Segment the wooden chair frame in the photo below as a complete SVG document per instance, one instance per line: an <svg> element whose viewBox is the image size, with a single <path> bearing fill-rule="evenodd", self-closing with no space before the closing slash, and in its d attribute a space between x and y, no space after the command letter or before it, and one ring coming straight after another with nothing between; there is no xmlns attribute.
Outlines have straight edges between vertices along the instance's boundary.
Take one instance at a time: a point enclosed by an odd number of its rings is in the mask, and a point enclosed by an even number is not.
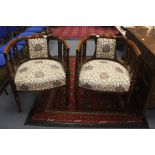
<svg viewBox="0 0 155 155"><path fill-rule="evenodd" d="M49 59L57 61L61 63L65 70L66 76L66 86L65 84L66 90L66 103L68 106L69 102L69 90L70 84L69 79L70 81L69 68L69 46L65 41L65 40L59 37L58 37L51 35L33 34L35 35L25 37L21 37L11 40L5 49L4 54L6 61L6 65L9 77L9 81L16 101L18 112L21 112L21 108L20 103L18 92L20 92L16 89L15 80L14 82L16 71L14 64L16 64L17 69L22 63L26 61L31 60L29 56L21 62L19 59L17 52L16 44L17 42L25 40L26 42L26 46L28 49L28 39L42 38L45 37L47 38L47 42L49 46L49 42L49 41L53 39L58 41L58 56L57 58L53 57L50 54L49 47L48 45L48 58L46 59ZM13 47L14 51L14 57L13 59L10 53L10 48ZM10 61L9 59L10 56ZM39 57L38 59L40 59ZM28 52L29 54L29 51Z"/></svg>
<svg viewBox="0 0 155 155"><path fill-rule="evenodd" d="M131 84L128 93L122 93L97 91L99 93L103 93L107 94L111 93L120 94L127 94L127 102L124 108L124 109L126 112L130 104L131 94L132 96L135 87L136 81L138 77L138 71L141 65L141 61L140 56L141 58L141 53L135 44L135 43L122 36L113 36L95 35L92 35L82 38L77 46L76 53L76 58L75 77L75 101L77 105L78 99L79 83L79 74L81 69L83 65L89 61L98 59L100 60L104 60L104 59L105 58L96 58L96 54L97 40L99 38L103 38L116 39L116 47L121 44L123 46L122 48L123 54L122 59L118 59L116 56L116 51L115 49L114 60L111 61L113 61L117 62L124 66L129 72L131 80ZM86 58L87 42L88 40L92 40L95 42L95 46L94 55L88 59ZM87 90L87 92L91 91L95 91L93 90L89 90L85 88L82 88ZM108 60L109 59L105 59L106 60Z"/></svg>

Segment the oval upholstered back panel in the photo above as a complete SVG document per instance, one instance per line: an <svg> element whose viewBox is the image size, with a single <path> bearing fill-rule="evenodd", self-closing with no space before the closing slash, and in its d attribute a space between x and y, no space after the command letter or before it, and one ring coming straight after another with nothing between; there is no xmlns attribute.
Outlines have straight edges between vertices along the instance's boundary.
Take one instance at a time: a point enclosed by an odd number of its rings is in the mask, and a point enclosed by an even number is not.
<svg viewBox="0 0 155 155"><path fill-rule="evenodd" d="M114 59L115 53L116 43L116 39L99 38L97 40L96 56L96 58Z"/></svg>
<svg viewBox="0 0 155 155"><path fill-rule="evenodd" d="M48 52L47 39L45 38L37 38L33 39L30 39L28 40L29 50L30 59L41 58L48 58Z"/></svg>

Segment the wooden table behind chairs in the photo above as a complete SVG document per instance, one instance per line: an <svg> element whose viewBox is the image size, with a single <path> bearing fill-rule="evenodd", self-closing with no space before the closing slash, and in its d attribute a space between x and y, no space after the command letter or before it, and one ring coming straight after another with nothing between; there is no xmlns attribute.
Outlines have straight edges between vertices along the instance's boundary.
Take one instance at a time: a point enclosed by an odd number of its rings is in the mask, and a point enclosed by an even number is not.
<svg viewBox="0 0 155 155"><path fill-rule="evenodd" d="M139 83L138 85L139 89L137 94L139 94L137 97L138 101L145 105L144 108L145 110L145 107L150 109L151 108L155 108L155 29L152 29L152 30L145 27L139 26L139 27L126 28L126 34L127 38L135 42L138 47L142 53L142 66L140 72L140 78Z"/></svg>

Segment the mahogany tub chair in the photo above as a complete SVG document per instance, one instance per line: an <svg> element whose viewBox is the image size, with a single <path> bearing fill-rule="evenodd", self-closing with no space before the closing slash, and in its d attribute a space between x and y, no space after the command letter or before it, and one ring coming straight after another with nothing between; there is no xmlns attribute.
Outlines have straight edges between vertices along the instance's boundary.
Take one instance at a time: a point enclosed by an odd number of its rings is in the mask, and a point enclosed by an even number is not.
<svg viewBox="0 0 155 155"><path fill-rule="evenodd" d="M69 47L67 43L61 38L50 35L34 34L36 35L24 37L20 37L12 40L5 49L4 53L6 61L8 73L9 73L10 84L15 97L16 102L18 110L18 112L21 112L21 107L18 92L22 92L43 91L48 90L56 88L63 86L65 86L66 94L66 105L70 104L69 103ZM27 54L25 59L19 59L18 54L16 50L16 44L21 41L25 41L26 42L25 49L27 49ZM58 44L58 55L56 56L51 56L49 46L49 41L54 41L52 40L56 40ZM14 48L15 55L12 61L9 53L11 47L15 47Z"/></svg>
<svg viewBox="0 0 155 155"><path fill-rule="evenodd" d="M101 93L109 94L111 93L121 95L125 94L126 98L125 103L121 108L123 111L127 111L130 104L130 99L134 89L138 75L138 71L141 63L140 58L141 53L134 43L124 37L120 36L106 36L96 35L92 35L81 39L81 40L77 47L76 54L76 58L75 81L75 101L77 105L78 100L79 88L80 88ZM87 49L87 41L92 39L95 43L95 50L93 56L88 58L86 53ZM121 58L119 59L116 54L116 49L121 46L123 53Z"/></svg>

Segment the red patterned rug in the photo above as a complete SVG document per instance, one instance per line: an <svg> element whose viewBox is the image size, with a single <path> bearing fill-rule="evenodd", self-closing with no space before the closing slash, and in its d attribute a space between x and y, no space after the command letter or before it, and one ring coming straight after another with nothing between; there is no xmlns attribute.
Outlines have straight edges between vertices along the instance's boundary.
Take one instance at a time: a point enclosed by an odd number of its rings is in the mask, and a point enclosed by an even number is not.
<svg viewBox="0 0 155 155"><path fill-rule="evenodd" d="M63 87L50 91L44 92L36 101L32 109L29 114L25 124L38 125L45 125L57 127L85 127L98 128L102 127L115 128L148 128L147 122L144 118L137 116L136 112L132 108L130 113L126 113L122 112L121 108L123 103L123 99L114 95L105 95L93 92L88 92L82 89L80 90L79 101L76 105L75 103L74 92L74 79L75 61L75 57L70 57L70 71L71 75L70 92L70 103L69 107L66 107L65 98L65 90Z"/></svg>
<svg viewBox="0 0 155 155"><path fill-rule="evenodd" d="M53 27L49 28L50 33L54 34L54 35L63 37L65 39L79 39L86 36L93 34L99 34L97 35L105 34L114 35L118 35L120 34L118 30L113 26L62 26L60 27Z"/></svg>

